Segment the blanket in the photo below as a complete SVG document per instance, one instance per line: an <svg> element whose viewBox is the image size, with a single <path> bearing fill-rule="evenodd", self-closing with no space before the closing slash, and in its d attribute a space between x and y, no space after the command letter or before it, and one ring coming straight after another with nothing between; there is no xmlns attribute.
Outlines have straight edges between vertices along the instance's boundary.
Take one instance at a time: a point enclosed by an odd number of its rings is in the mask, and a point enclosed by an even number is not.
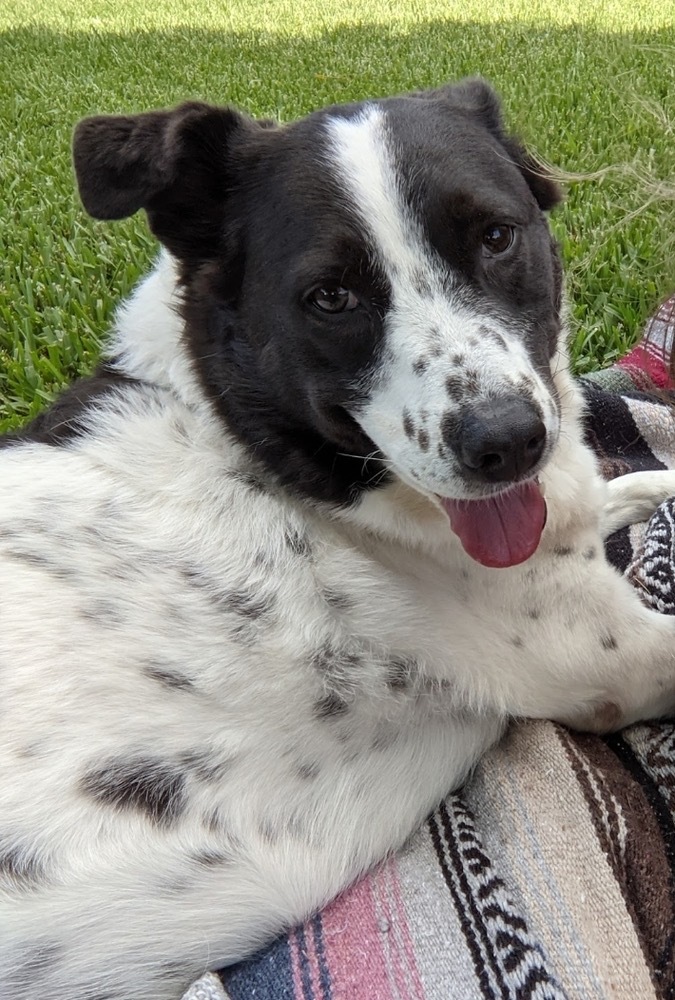
<svg viewBox="0 0 675 1000"><path fill-rule="evenodd" d="M641 724L605 737L577 733L544 720L514 723L504 739L485 756L462 791L449 796L397 856L389 859L324 910L250 960L199 980L183 1000L664 1000L675 997L675 726L667 722ZM637 470L675 467L675 409L653 389L669 385L666 372L649 337L621 365L582 382L587 404L587 434L607 479ZM608 557L640 591L643 600L662 613L675 615L675 500L663 504L647 524L628 527L607 540Z"/></svg>

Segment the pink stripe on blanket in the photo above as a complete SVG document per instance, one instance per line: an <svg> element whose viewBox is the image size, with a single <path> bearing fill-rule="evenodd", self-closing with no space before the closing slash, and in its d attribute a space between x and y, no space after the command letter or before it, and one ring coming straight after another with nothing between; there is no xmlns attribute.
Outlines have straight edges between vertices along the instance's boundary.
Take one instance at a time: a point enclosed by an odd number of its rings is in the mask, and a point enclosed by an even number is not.
<svg viewBox="0 0 675 1000"><path fill-rule="evenodd" d="M319 952L320 944L316 939L315 929L317 925L316 921L311 921L289 934L289 943L295 1000L328 1000L322 986L319 962Z"/></svg>
<svg viewBox="0 0 675 1000"><path fill-rule="evenodd" d="M330 1000L424 1000L424 994L414 955L413 946L406 918L396 863L392 859L344 893L322 913L324 950L331 981Z"/></svg>
<svg viewBox="0 0 675 1000"><path fill-rule="evenodd" d="M409 925L407 921L396 859L392 859L389 866L391 874L390 881L393 894L396 917L396 927L401 940L402 950L406 960L406 964L411 988L411 997L415 1000L424 1000L425 995L418 967L416 962L413 943Z"/></svg>

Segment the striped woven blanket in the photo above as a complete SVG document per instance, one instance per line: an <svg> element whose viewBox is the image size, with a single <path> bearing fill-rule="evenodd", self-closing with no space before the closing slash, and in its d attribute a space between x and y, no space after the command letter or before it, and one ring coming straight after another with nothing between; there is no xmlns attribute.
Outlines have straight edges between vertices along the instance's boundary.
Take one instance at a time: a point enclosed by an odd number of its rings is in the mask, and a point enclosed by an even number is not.
<svg viewBox="0 0 675 1000"><path fill-rule="evenodd" d="M675 997L675 726L666 723L639 725L609 738L574 733L546 721L515 723L504 740L485 757L461 793L450 795L399 855L390 859L309 921L246 963L202 979L184 1000L411 1000L649 1000ZM675 412L652 396L636 391L636 384L646 389L644 365L638 372L630 367L612 370L583 385L588 401L588 434L608 478L636 469L675 467ZM617 533L608 543L609 556L657 610L675 614L675 504L664 504L649 523Z"/></svg>

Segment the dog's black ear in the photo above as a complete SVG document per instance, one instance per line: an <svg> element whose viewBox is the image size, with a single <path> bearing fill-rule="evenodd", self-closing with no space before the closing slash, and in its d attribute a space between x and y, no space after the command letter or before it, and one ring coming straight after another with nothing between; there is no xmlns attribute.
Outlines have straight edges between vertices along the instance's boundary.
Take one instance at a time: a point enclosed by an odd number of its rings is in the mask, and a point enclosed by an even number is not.
<svg viewBox="0 0 675 1000"><path fill-rule="evenodd" d="M480 77L465 79L454 85L449 85L431 93L448 99L453 106L461 109L478 118L483 125L500 141L525 178L541 209L547 212L562 200L562 191L556 182L546 174L545 168L527 151L520 141L506 133L503 121L500 99L490 85Z"/></svg>
<svg viewBox="0 0 675 1000"><path fill-rule="evenodd" d="M120 219L131 215L143 207L147 212L150 226L156 236L180 258L207 257L218 252L223 226L222 207L231 188L236 153L246 134L260 127L235 110L191 102L168 111L151 112L132 116L99 116L85 119L74 129L73 158L81 199L87 211L97 219Z"/></svg>

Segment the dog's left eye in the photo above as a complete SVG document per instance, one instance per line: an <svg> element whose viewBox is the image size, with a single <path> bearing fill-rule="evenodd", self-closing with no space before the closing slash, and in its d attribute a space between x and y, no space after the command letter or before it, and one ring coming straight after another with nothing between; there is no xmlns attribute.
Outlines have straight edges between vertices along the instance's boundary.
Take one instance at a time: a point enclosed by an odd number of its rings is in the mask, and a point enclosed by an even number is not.
<svg viewBox="0 0 675 1000"><path fill-rule="evenodd" d="M354 293L342 286L333 286L325 285L312 290L307 297L307 301L323 312L335 314L355 309L360 303Z"/></svg>
<svg viewBox="0 0 675 1000"><path fill-rule="evenodd" d="M494 224L484 229L482 240L485 250L491 255L499 255L504 253L510 248L513 243L515 231L513 226L505 224Z"/></svg>

